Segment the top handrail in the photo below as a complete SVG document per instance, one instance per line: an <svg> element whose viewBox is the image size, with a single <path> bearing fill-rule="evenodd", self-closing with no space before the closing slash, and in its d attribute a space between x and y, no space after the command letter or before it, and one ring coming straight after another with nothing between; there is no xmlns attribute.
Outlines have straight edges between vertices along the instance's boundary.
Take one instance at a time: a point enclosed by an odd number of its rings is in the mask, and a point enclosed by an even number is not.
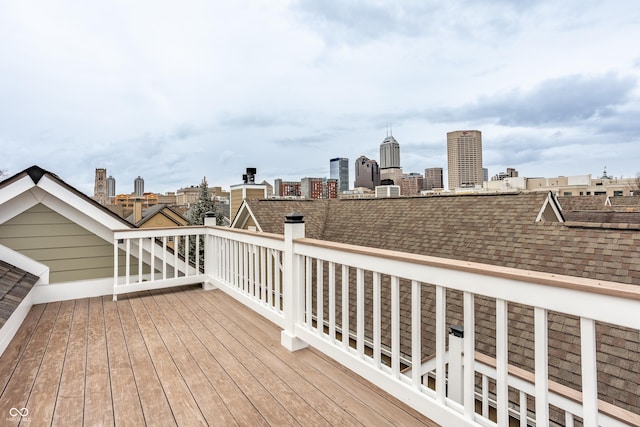
<svg viewBox="0 0 640 427"><path fill-rule="evenodd" d="M640 286L564 275L505 267L488 264L422 255L354 245L308 238L294 239L294 242L320 248L331 249L392 260L448 269L526 282L581 291L635 300L640 300Z"/></svg>

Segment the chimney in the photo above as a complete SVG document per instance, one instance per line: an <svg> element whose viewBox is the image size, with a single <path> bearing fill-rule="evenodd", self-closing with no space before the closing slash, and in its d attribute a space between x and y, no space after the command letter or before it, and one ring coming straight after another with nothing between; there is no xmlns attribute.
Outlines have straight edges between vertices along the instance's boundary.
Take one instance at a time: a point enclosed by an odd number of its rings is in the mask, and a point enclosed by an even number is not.
<svg viewBox="0 0 640 427"><path fill-rule="evenodd" d="M134 203L134 214L133 212L134 218L133 219L134 224L139 222L142 218L142 199L138 198L135 198Z"/></svg>

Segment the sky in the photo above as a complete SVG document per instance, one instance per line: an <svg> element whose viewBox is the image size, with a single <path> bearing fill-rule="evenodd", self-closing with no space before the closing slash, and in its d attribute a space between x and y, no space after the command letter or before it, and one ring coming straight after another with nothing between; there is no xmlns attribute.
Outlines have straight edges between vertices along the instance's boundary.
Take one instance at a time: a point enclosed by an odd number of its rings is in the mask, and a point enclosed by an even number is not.
<svg viewBox="0 0 640 427"><path fill-rule="evenodd" d="M210 187L240 184L246 167L257 167L257 182L329 176L329 159L348 157L352 184L354 160L362 155L379 160L379 146L390 130L400 145L401 165L406 173L437 167L447 168L446 132L473 129L482 131L484 164L491 176L514 166L522 177L547 177L585 175L600 176L605 166L609 175L630 178L640 172L640 2L613 0L520 1L344 0L125 1L93 2L62 0L48 1L1 0L0 4L0 169L10 176L36 164L91 196L96 168L105 168L116 180L118 193L131 193L136 176L145 178L145 190L161 193L200 183L205 175Z"/></svg>

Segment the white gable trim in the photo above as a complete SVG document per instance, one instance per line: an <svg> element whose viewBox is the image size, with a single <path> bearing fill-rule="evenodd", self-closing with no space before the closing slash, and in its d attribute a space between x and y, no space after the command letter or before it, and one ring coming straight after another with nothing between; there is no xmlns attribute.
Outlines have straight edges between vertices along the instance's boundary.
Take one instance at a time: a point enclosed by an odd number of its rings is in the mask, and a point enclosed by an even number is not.
<svg viewBox="0 0 640 427"><path fill-rule="evenodd" d="M7 200L1 204L0 215L0 224L4 223L39 203L38 192L36 188L25 189L23 193L15 195L13 198Z"/></svg>
<svg viewBox="0 0 640 427"><path fill-rule="evenodd" d="M44 205L110 243L113 243L113 230L134 227L115 217L71 190L46 174L42 176L36 185L29 175L25 173L25 176L0 188L0 225L40 203Z"/></svg>
<svg viewBox="0 0 640 427"><path fill-rule="evenodd" d="M0 189L0 206L28 191L35 186L33 181L30 176L26 175L25 176L16 181L9 184L1 188Z"/></svg>
<svg viewBox="0 0 640 427"><path fill-rule="evenodd" d="M552 192L548 192L547 197L544 202L536 218L535 222L541 222L544 214L550 208L555 215L557 222L561 222L561 223L565 222L559 208L559 205L555 199L555 197Z"/></svg>
<svg viewBox="0 0 640 427"><path fill-rule="evenodd" d="M230 228L243 228L251 217L256 225L257 231L263 232L261 227L246 200L243 200L241 205L238 211Z"/></svg>
<svg viewBox="0 0 640 427"><path fill-rule="evenodd" d="M82 198L60 185L45 174L40 180L37 186L45 191L54 197L72 207L84 216L95 219L98 223L102 224L111 230L118 229L127 228L125 224L88 201ZM47 202L51 203L48 198Z"/></svg>

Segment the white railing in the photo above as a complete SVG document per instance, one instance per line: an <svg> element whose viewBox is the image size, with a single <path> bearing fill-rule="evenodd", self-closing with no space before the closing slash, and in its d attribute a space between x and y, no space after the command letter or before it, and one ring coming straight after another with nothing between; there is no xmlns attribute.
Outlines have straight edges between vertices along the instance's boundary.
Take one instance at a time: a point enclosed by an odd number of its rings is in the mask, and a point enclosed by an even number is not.
<svg viewBox="0 0 640 427"><path fill-rule="evenodd" d="M304 224L294 220L285 225L285 236L211 227L149 231L143 230L116 232L115 260L125 259L125 274L114 268L114 297L117 293L190 283L207 283L224 291L282 327L282 344L292 350L313 346L378 385L432 419L444 425L507 425L510 419L524 425L574 424L611 426L640 424L640 408L624 408L598 400L596 324L635 332L636 341L640 335L640 293L635 286L575 278L347 245L304 238ZM574 389L560 384L549 372L549 314L578 318L579 383ZM509 349L514 346L510 309L525 306L530 312L531 344L529 349ZM166 257L166 239L170 236L185 247L189 245L178 236L203 237L198 253L204 251L204 266L198 265L198 255L190 264L176 252ZM530 369L514 366L508 362L517 351L530 351L533 355ZM465 338L458 339L447 332L450 324L459 322ZM476 345L490 339L493 354L478 353ZM132 275L129 257L144 259ZM491 336L483 336L491 322ZM629 353L637 361L640 354Z"/></svg>
<svg viewBox="0 0 640 427"><path fill-rule="evenodd" d="M204 237L209 233L205 227L180 227L176 228L122 230L114 232L114 276L113 295L115 301L118 294L196 283L205 281L204 266L201 261L204 257L205 249L202 244Z"/></svg>

